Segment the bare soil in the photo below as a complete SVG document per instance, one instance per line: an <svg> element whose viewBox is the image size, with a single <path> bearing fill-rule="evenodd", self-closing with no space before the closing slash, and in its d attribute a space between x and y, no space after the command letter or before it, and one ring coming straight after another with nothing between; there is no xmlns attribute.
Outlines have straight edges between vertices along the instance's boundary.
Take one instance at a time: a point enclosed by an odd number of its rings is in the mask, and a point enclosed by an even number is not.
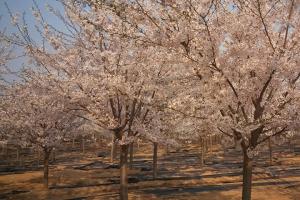
<svg viewBox="0 0 300 200"><path fill-rule="evenodd" d="M200 163L200 149L190 144L179 150L169 150L159 147L158 174L157 180L152 180L152 144L144 144L139 147L135 146L133 169L129 171L129 199L136 200L160 199L219 200L241 200L241 185L242 159L241 152L234 149L229 149L224 152L220 146L215 145L212 152L207 153L204 167ZM90 144L86 149L85 153L81 152L79 144L75 150L66 144L64 149L56 150L56 159L51 163L50 170L49 189L44 188L42 182L42 165L37 165L36 155L27 150L22 152L19 161L16 158L15 151L10 148L8 153L1 154L0 161L0 199L20 199L24 200L47 199L59 200L66 199L80 200L87 199L118 199L119 183L119 172L117 158L114 164L110 163L109 148L104 145L96 147ZM291 149L286 145L274 148L274 161L272 166L268 166L268 152L262 152L255 161L252 195L252 200L300 200L300 144Z"/></svg>

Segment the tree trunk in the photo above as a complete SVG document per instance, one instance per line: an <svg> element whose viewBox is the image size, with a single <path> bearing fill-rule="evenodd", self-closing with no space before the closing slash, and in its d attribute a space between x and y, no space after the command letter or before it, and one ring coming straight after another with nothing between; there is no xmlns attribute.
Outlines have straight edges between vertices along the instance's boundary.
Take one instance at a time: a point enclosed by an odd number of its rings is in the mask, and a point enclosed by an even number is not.
<svg viewBox="0 0 300 200"><path fill-rule="evenodd" d="M5 155L5 148L6 150L5 146L7 145L3 144L2 145L2 153L1 154Z"/></svg>
<svg viewBox="0 0 300 200"><path fill-rule="evenodd" d="M129 161L130 159L130 164L129 165L131 170L133 167L133 159L134 147L134 143L133 141L130 145L130 156Z"/></svg>
<svg viewBox="0 0 300 200"><path fill-rule="evenodd" d="M290 152L294 152L293 143L292 139L290 139L289 142L289 148Z"/></svg>
<svg viewBox="0 0 300 200"><path fill-rule="evenodd" d="M16 151L17 149L16 156L17 162L19 162L19 160L20 154L19 156L20 152L19 154L19 148L17 147Z"/></svg>
<svg viewBox="0 0 300 200"><path fill-rule="evenodd" d="M82 152L84 155L85 151L85 140L86 139L82 138Z"/></svg>
<svg viewBox="0 0 300 200"><path fill-rule="evenodd" d="M40 150L38 148L37 155L37 165L39 168L40 162Z"/></svg>
<svg viewBox="0 0 300 200"><path fill-rule="evenodd" d="M21 147L17 147L18 149L18 153L19 151L18 156L18 165L21 166L23 165L22 156L22 148Z"/></svg>
<svg viewBox="0 0 300 200"><path fill-rule="evenodd" d="M206 139L204 137L202 141L203 141L202 145L203 144L202 148L203 146L203 154L205 155L207 148L206 143Z"/></svg>
<svg viewBox="0 0 300 200"><path fill-rule="evenodd" d="M272 159L273 155L272 157L272 145L270 137L268 140L269 150L269 165L271 166L273 164Z"/></svg>
<svg viewBox="0 0 300 200"><path fill-rule="evenodd" d="M251 200L251 196L252 182L252 169L253 167L252 162L253 162L251 158L248 157L246 150L244 150L243 161L243 185L242 196L242 200Z"/></svg>
<svg viewBox="0 0 300 200"><path fill-rule="evenodd" d="M55 162L56 160L56 156L58 151L55 149L53 156L55 158L53 158Z"/></svg>
<svg viewBox="0 0 300 200"><path fill-rule="evenodd" d="M128 158L128 145L123 145L121 146L120 155L120 200L128 200L128 166L127 162Z"/></svg>
<svg viewBox="0 0 300 200"><path fill-rule="evenodd" d="M116 151L115 136L112 137L111 153L111 160L110 158L111 163L113 163L115 158Z"/></svg>
<svg viewBox="0 0 300 200"><path fill-rule="evenodd" d="M17 162L19 162L20 152L19 151L19 147L17 147L16 150L16 156Z"/></svg>
<svg viewBox="0 0 300 200"><path fill-rule="evenodd" d="M215 145L219 144L218 143L217 139L217 135L214 135L213 140L214 138L213 143Z"/></svg>
<svg viewBox="0 0 300 200"><path fill-rule="evenodd" d="M205 152L204 147L204 142L202 138L201 139L201 150L200 163L202 167L204 164L204 150Z"/></svg>
<svg viewBox="0 0 300 200"><path fill-rule="evenodd" d="M212 147L213 148L212 140L212 136L209 136L209 141L210 145L209 149L210 147L210 153L211 155L213 151Z"/></svg>
<svg viewBox="0 0 300 200"><path fill-rule="evenodd" d="M6 157L8 157L9 153L9 144L6 144L6 150L5 154L6 152Z"/></svg>
<svg viewBox="0 0 300 200"><path fill-rule="evenodd" d="M239 145L237 142L237 140L235 136L234 138L234 149L238 149L238 145Z"/></svg>
<svg viewBox="0 0 300 200"><path fill-rule="evenodd" d="M72 142L72 150L76 149L75 148L75 137L73 135Z"/></svg>
<svg viewBox="0 0 300 200"><path fill-rule="evenodd" d="M155 180L157 177L157 155L158 145L155 141L153 144L153 179Z"/></svg>
<svg viewBox="0 0 300 200"><path fill-rule="evenodd" d="M52 151L48 149L44 149L44 184L45 188L48 188L49 170L49 159L51 152Z"/></svg>

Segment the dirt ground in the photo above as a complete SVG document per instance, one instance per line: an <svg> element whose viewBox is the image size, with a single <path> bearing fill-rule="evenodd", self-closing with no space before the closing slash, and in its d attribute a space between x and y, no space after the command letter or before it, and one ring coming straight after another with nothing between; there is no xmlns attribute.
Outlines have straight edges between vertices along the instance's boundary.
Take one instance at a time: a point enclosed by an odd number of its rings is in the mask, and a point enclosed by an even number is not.
<svg viewBox="0 0 300 200"><path fill-rule="evenodd" d="M151 144L145 144L135 148L133 169L129 171L129 199L135 200L162 199L191 200L195 199L208 200L241 200L241 153L234 149L223 151L221 147L216 145L212 152L207 153L204 166L201 166L199 156L199 148L189 145L179 150L167 150L159 147L158 174L157 180L152 180L152 165ZM13 154L6 157L2 155L0 165L0 199L20 199L24 200L47 199L59 200L66 199L80 200L87 199L118 199L119 181L119 172L117 164L110 163L109 148L105 146L105 148L87 148L83 154L80 149L72 150L57 150L55 160L50 167L50 189L44 189L42 182L42 166L37 166L37 162L33 157L23 156L23 161L13 161ZM268 166L268 152L263 152L255 162L252 195L252 200L300 200L300 145L294 145L292 150L286 145L274 148L274 161L272 166Z"/></svg>

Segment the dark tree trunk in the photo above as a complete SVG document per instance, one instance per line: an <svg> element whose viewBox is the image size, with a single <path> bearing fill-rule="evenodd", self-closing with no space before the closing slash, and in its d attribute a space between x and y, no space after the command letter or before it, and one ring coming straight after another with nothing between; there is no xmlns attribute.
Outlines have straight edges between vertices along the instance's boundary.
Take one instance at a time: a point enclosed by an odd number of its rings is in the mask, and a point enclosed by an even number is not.
<svg viewBox="0 0 300 200"><path fill-rule="evenodd" d="M121 145L120 156L120 200L128 200L128 163L127 165L128 157L128 145Z"/></svg>
<svg viewBox="0 0 300 200"><path fill-rule="evenodd" d="M110 160L113 164L115 158L116 152L115 135L114 137L113 135L112 141L111 152L111 156Z"/></svg>
<svg viewBox="0 0 300 200"><path fill-rule="evenodd" d="M251 200L251 196L252 182L252 177L253 161L252 159L248 157L247 152L245 149L243 152L243 185L242 196L242 200Z"/></svg>
<svg viewBox="0 0 300 200"><path fill-rule="evenodd" d="M273 163L273 159L272 161L273 156L272 153L273 155L272 150L272 145L270 137L268 140L269 150L269 165L272 165Z"/></svg>
<svg viewBox="0 0 300 200"><path fill-rule="evenodd" d="M5 144L2 144L1 149L1 154L3 154L4 156L5 152Z"/></svg>
<svg viewBox="0 0 300 200"><path fill-rule="evenodd" d="M234 137L234 149L238 149L240 144L238 144L237 139L238 138Z"/></svg>
<svg viewBox="0 0 300 200"><path fill-rule="evenodd" d="M216 145L218 144L218 140L217 135L214 135L214 137L213 144Z"/></svg>
<svg viewBox="0 0 300 200"><path fill-rule="evenodd" d="M129 157L130 164L129 165L131 170L133 167L133 160L134 146L134 142L133 142L131 143L130 144L130 159Z"/></svg>
<svg viewBox="0 0 300 200"><path fill-rule="evenodd" d="M19 162L20 156L20 148L18 146L16 149L16 156L17 162Z"/></svg>
<svg viewBox="0 0 300 200"><path fill-rule="evenodd" d="M56 149L55 147L52 151L52 162L55 162L56 160Z"/></svg>
<svg viewBox="0 0 300 200"><path fill-rule="evenodd" d="M153 179L156 179L157 177L157 157L158 145L155 141L153 144Z"/></svg>
<svg viewBox="0 0 300 200"><path fill-rule="evenodd" d="M210 152L211 155L213 151L212 147L213 149L212 136L209 136L209 142L210 146L209 144Z"/></svg>
<svg viewBox="0 0 300 200"><path fill-rule="evenodd" d="M39 168L40 162L40 150L38 148L37 155L37 165Z"/></svg>
<svg viewBox="0 0 300 200"><path fill-rule="evenodd" d="M294 152L293 143L292 139L290 139L289 142L289 150L292 152Z"/></svg>
<svg viewBox="0 0 300 200"><path fill-rule="evenodd" d="M18 147L18 153L19 151L18 156L18 164L19 166L23 166L22 153L22 148L20 147Z"/></svg>
<svg viewBox="0 0 300 200"><path fill-rule="evenodd" d="M52 151L48 149L44 149L44 184L45 188L48 188L49 172L49 159L51 152Z"/></svg>
<svg viewBox="0 0 300 200"><path fill-rule="evenodd" d="M204 164L204 151L205 153L204 145L204 141L202 137L201 140L201 150L200 163L202 167Z"/></svg>
<svg viewBox="0 0 300 200"><path fill-rule="evenodd" d="M82 141L82 152L84 155L85 151L85 138L83 136Z"/></svg>
<svg viewBox="0 0 300 200"><path fill-rule="evenodd" d="M9 144L6 144L6 150L5 154L6 152L6 157L8 157L9 151Z"/></svg>
<svg viewBox="0 0 300 200"><path fill-rule="evenodd" d="M72 150L76 149L75 148L75 137L73 135L72 142Z"/></svg>

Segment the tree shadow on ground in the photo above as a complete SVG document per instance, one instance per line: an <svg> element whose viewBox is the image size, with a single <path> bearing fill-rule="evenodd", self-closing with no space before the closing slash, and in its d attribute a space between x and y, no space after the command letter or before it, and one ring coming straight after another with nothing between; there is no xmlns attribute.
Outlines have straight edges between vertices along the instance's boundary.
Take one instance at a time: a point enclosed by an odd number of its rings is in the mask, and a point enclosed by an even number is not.
<svg viewBox="0 0 300 200"><path fill-rule="evenodd" d="M184 193L189 195L193 195L197 193L206 192L210 192L227 191L240 188L242 187L242 183L229 183L231 184L213 185L194 186L192 187L176 187L156 188L152 188L142 189L141 191L146 194L150 194L155 195L158 197L161 197L170 195L174 195ZM280 186L290 184L299 184L300 182L300 181L270 181L266 182L261 182L253 183L253 187L262 186L271 186L276 185Z"/></svg>

